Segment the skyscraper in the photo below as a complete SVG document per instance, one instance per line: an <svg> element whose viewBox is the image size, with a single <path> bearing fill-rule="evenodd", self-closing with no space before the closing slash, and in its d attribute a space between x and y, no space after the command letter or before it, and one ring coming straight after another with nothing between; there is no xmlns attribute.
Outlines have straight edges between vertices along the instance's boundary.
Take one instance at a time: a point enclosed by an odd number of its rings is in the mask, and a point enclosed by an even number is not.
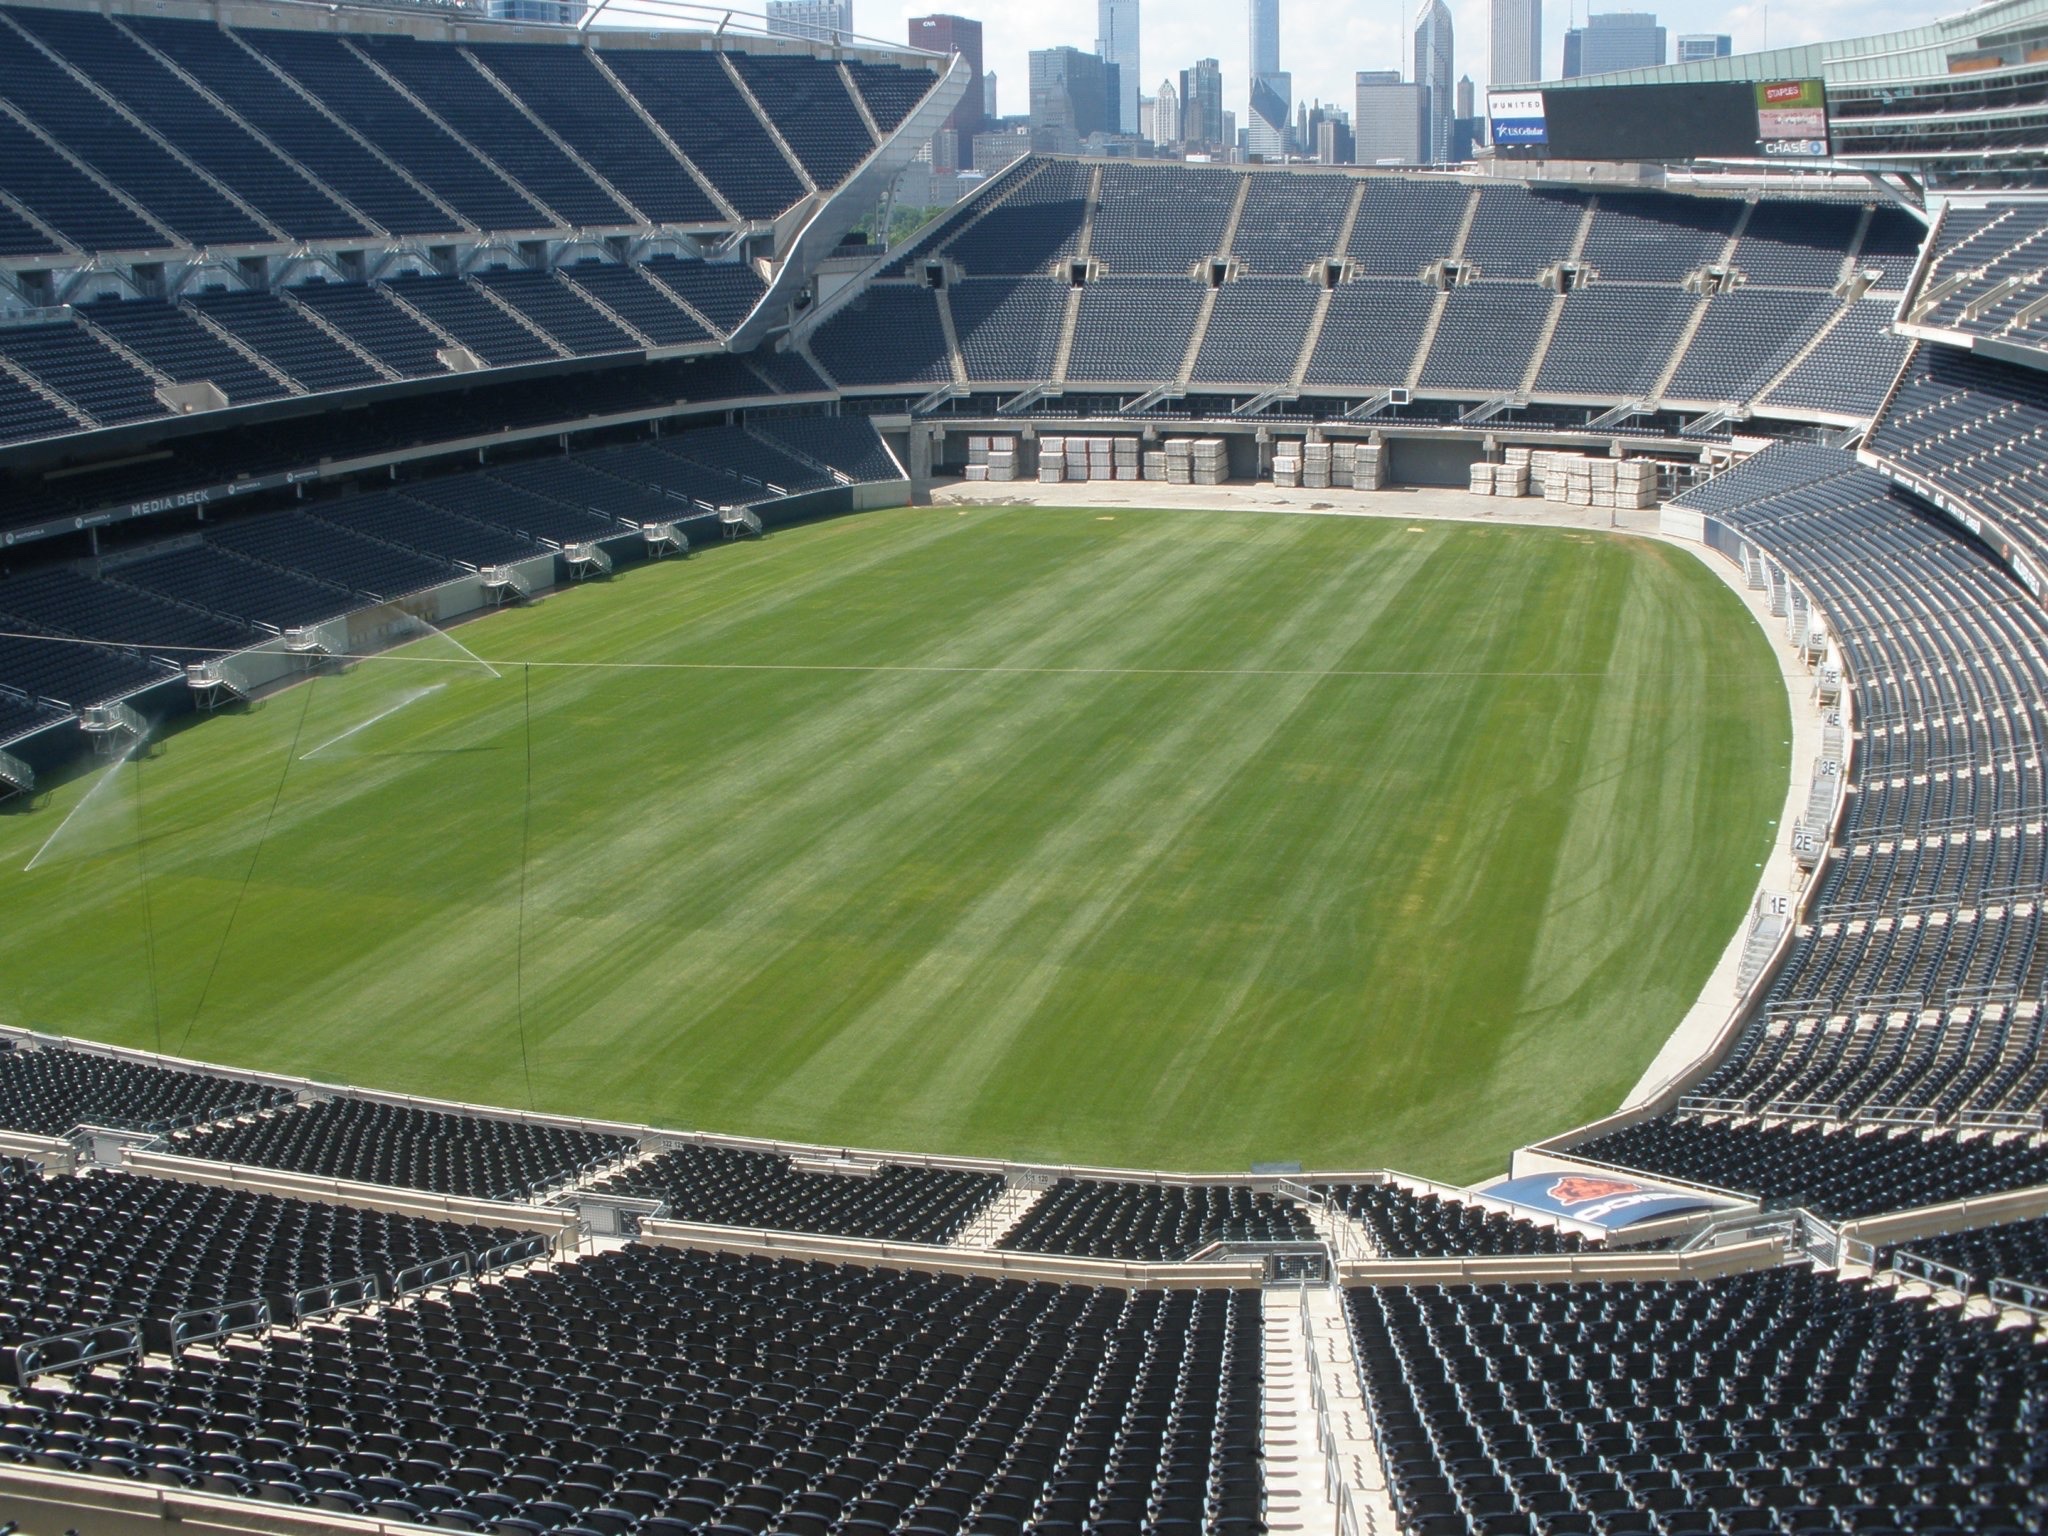
<svg viewBox="0 0 2048 1536"><path fill-rule="evenodd" d="M1587 26L1567 32L1564 77L1573 78L1622 70L1662 66L1666 61L1667 34L1653 13L1624 12L1589 15Z"/></svg>
<svg viewBox="0 0 2048 1536"><path fill-rule="evenodd" d="M772 33L830 42L835 36L852 33L852 0L766 0L767 29Z"/></svg>
<svg viewBox="0 0 2048 1536"><path fill-rule="evenodd" d="M968 90L946 120L942 128L957 134L957 143L965 148L982 129L984 118L983 30L981 21L945 14L911 18L908 24L908 40L911 45L931 52L960 55L972 71Z"/></svg>
<svg viewBox="0 0 2048 1536"><path fill-rule="evenodd" d="M1542 0L1491 0L1489 46L1489 84L1494 89L1541 80L1544 76L1542 65Z"/></svg>
<svg viewBox="0 0 2048 1536"><path fill-rule="evenodd" d="M1250 0L1250 69L1253 76L1278 72L1280 68L1279 25L1279 0Z"/></svg>
<svg viewBox="0 0 2048 1536"><path fill-rule="evenodd" d="M1454 50L1452 15L1445 0L1423 0L1417 12L1414 36L1414 81L1422 88L1425 129L1425 156L1427 163L1449 163L1452 149Z"/></svg>
<svg viewBox="0 0 2048 1536"><path fill-rule="evenodd" d="M1483 143L1484 121L1478 116L1476 85L1469 75L1459 77L1455 90L1455 110L1452 127L1451 162L1462 164L1473 161L1477 148Z"/></svg>
<svg viewBox="0 0 2048 1536"><path fill-rule="evenodd" d="M1279 0L1249 0L1251 73L1248 123L1250 152L1255 156L1276 158L1285 153L1291 107L1291 76L1280 69L1279 26Z"/></svg>
<svg viewBox="0 0 2048 1536"><path fill-rule="evenodd" d="M1285 71L1255 76L1252 82L1248 128L1250 153L1261 158L1278 159L1287 149L1291 95L1291 75Z"/></svg>
<svg viewBox="0 0 2048 1536"><path fill-rule="evenodd" d="M1732 37L1726 34L1686 34L1676 38L1676 63L1685 63L1708 59L1728 57L1732 55Z"/></svg>
<svg viewBox="0 0 2048 1536"><path fill-rule="evenodd" d="M1066 46L1030 52L1030 125L1033 148L1055 153L1078 154L1081 141L1092 134L1119 132L1117 66L1092 53Z"/></svg>
<svg viewBox="0 0 2048 1536"><path fill-rule="evenodd" d="M1355 76L1355 107L1353 125L1356 163L1363 165L1413 165L1424 159L1423 110L1423 86L1403 81L1399 70L1359 71Z"/></svg>
<svg viewBox="0 0 2048 1536"><path fill-rule="evenodd" d="M1109 129L1135 135L1139 128L1137 113L1140 73L1140 0L1098 0L1098 35L1095 49L1099 56L1117 65L1119 72L1119 94L1117 120Z"/></svg>
<svg viewBox="0 0 2048 1536"><path fill-rule="evenodd" d="M1192 69L1181 71L1179 87L1181 139L1191 150L1221 152L1233 147L1226 139L1222 76L1219 61L1211 58L1198 61Z"/></svg>
<svg viewBox="0 0 2048 1536"><path fill-rule="evenodd" d="M1163 146L1179 142L1182 137L1182 123L1179 94L1172 79L1162 81L1156 97L1154 111L1154 143Z"/></svg>

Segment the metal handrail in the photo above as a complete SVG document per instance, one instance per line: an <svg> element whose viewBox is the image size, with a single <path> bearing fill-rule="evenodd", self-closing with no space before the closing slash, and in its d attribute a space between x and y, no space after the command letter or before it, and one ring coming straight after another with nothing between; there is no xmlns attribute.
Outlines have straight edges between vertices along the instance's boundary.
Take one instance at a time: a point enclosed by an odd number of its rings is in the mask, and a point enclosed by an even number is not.
<svg viewBox="0 0 2048 1536"><path fill-rule="evenodd" d="M2039 1317L2048 1318L2048 1288L2005 1277L1997 1277L1988 1282L1986 1293L1994 1302L2027 1311Z"/></svg>
<svg viewBox="0 0 2048 1536"><path fill-rule="evenodd" d="M67 1369L125 1356L140 1356L144 1347L142 1318L127 1318L58 1333L26 1339L0 1353L0 1368L13 1385L25 1385L42 1372Z"/></svg>
<svg viewBox="0 0 2048 1536"><path fill-rule="evenodd" d="M1975 1276L1959 1267L1902 1249L1894 1252L1886 1269L1904 1278L1955 1291L1964 1296L1973 1295L1977 1288Z"/></svg>

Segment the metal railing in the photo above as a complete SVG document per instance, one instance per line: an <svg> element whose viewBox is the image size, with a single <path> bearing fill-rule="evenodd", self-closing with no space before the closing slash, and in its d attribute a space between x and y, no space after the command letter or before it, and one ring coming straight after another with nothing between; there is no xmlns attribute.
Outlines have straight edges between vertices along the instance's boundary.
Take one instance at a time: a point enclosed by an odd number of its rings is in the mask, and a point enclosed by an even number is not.
<svg viewBox="0 0 2048 1536"><path fill-rule="evenodd" d="M1986 1293L1991 1300L2003 1306L2018 1308L2048 1321L2048 1288L2004 1277L1991 1279L1986 1288Z"/></svg>
<svg viewBox="0 0 2048 1536"><path fill-rule="evenodd" d="M1893 1253L1887 1267L1888 1272L1941 1289L1951 1290L1965 1296L1973 1295L1977 1289L1976 1279L1971 1273L1955 1266L1904 1250Z"/></svg>
<svg viewBox="0 0 2048 1536"><path fill-rule="evenodd" d="M394 1275L390 1289L391 1298L395 1300L438 1285L449 1284L473 1274L474 1260L470 1254L451 1255L400 1270Z"/></svg>
<svg viewBox="0 0 2048 1536"><path fill-rule="evenodd" d="M251 1298L185 1310L163 1319L149 1319L144 1326L144 1342L153 1350L174 1355L191 1346L210 1342L236 1333L259 1331L271 1327L275 1319L269 1301L262 1298Z"/></svg>
<svg viewBox="0 0 2048 1536"><path fill-rule="evenodd" d="M341 1311L368 1306L382 1299L382 1287L378 1278L373 1273L294 1291L291 1297L295 1322L311 1321Z"/></svg>
<svg viewBox="0 0 2048 1536"><path fill-rule="evenodd" d="M553 1250L553 1241L546 1234L532 1234L478 1252L471 1257L471 1275L482 1276L517 1265L546 1258Z"/></svg>
<svg viewBox="0 0 2048 1536"><path fill-rule="evenodd" d="M131 1318L24 1340L0 1353L0 1374L16 1385L25 1385L38 1375L132 1355L139 1356L144 1348L142 1319Z"/></svg>
<svg viewBox="0 0 2048 1536"><path fill-rule="evenodd" d="M1677 1250L1681 1254L1693 1254L1734 1243L1776 1237L1785 1239L1787 1256L1804 1255L1830 1268L1839 1266L1843 1255L1843 1240L1839 1230L1803 1206L1768 1210L1745 1210L1711 1220L1694 1232Z"/></svg>

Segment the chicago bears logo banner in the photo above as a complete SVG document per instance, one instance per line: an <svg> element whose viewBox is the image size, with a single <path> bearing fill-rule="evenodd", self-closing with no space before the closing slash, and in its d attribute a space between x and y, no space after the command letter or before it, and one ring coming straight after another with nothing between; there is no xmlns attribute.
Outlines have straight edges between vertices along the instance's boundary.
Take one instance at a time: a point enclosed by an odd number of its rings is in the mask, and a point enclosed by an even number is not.
<svg viewBox="0 0 2048 1536"><path fill-rule="evenodd" d="M1731 1204L1703 1194L1648 1183L1625 1176L1583 1172L1554 1172L1509 1180L1482 1191L1485 1195L1549 1216L1560 1216L1608 1230L1618 1230L1650 1219Z"/></svg>

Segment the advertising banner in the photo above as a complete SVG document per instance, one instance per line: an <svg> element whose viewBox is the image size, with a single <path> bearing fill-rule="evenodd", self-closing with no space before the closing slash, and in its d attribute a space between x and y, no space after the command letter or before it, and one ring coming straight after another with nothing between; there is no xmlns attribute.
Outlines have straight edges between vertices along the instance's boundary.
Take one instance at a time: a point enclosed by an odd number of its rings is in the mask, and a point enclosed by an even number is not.
<svg viewBox="0 0 2048 1536"><path fill-rule="evenodd" d="M1517 91L1513 92L1489 92L1488 112L1492 142L1497 145L1542 145L1548 142L1544 94L1539 91Z"/></svg>

